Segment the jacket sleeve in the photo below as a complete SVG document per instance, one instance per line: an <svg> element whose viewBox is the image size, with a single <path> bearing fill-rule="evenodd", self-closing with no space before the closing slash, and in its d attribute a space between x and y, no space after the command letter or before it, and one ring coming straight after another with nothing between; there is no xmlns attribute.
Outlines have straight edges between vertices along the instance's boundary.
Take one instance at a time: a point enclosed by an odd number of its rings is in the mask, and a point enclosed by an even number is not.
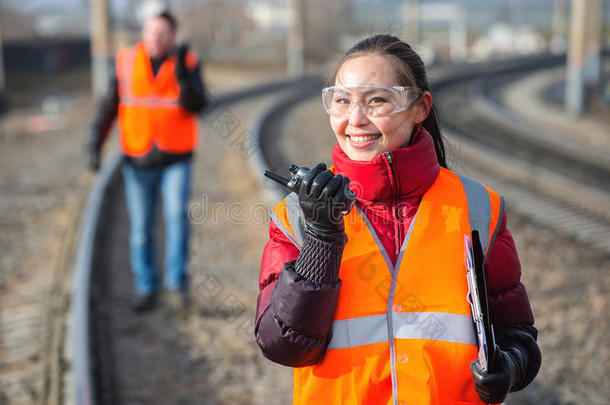
<svg viewBox="0 0 610 405"><path fill-rule="evenodd" d="M515 245L511 234L506 227L506 215L504 215L498 233L489 253L485 266L488 292L490 317L495 327L503 327L515 324L522 324L534 325L534 319L526 291L524 286L521 282L521 266Z"/></svg>
<svg viewBox="0 0 610 405"><path fill-rule="evenodd" d="M318 363L323 357L331 337L332 321L339 293L340 281L333 283L316 283L305 279L295 272L295 264L300 252L272 221L270 227L270 238L264 250L259 281L260 293L258 297L255 330L256 340L265 357L279 364L294 367L301 367Z"/></svg>
<svg viewBox="0 0 610 405"><path fill-rule="evenodd" d="M520 282L521 274L521 267L512 235L506 227L506 215L504 215L497 236L489 254L486 264L486 271L490 317L495 331L497 344L501 349L506 350L516 348L527 356L527 366L523 378L514 390L519 390L527 386L536 376L541 365L541 354L536 341L538 332L534 326L534 318L524 285Z"/></svg>
<svg viewBox="0 0 610 405"><path fill-rule="evenodd" d="M114 73L111 77L107 93L100 103L97 114L93 121L91 128L90 138L88 143L88 147L90 152L100 153L103 145L118 114L119 99L118 88L118 80Z"/></svg>

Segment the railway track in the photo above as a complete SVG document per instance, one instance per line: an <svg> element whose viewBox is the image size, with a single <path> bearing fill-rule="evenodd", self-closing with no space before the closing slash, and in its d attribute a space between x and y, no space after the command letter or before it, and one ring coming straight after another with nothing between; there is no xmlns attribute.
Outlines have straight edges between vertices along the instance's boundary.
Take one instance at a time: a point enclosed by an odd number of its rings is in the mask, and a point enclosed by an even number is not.
<svg viewBox="0 0 610 405"><path fill-rule="evenodd" d="M540 56L499 63L488 63L476 65L471 68L434 72L431 76L437 76L432 85L444 128L456 169L474 177L492 187L502 191L518 211L546 226L571 235L610 253L610 158L598 152L584 149L572 140L550 132L511 114L495 100L495 92L531 71L553 67L564 62L565 58L556 56ZM276 129L280 126L277 116L304 99L295 95L270 108L266 116L262 119L261 142L265 164L257 164L258 168L265 165L276 171L284 171L292 158L273 149L281 135ZM284 191L277 188L276 195L281 195Z"/></svg>
<svg viewBox="0 0 610 405"><path fill-rule="evenodd" d="M150 316L132 317L127 310L132 293L127 248L127 224L117 160L102 175L86 214L77 261L72 334L74 352L75 404L149 403L153 398L159 403L201 403L201 399L179 389L182 385L155 385L155 374L171 375L174 367L192 367L218 377L204 382L199 392L206 396L206 403L241 403L237 397L215 397L214 385L224 384L232 379L230 367L223 368L222 352L212 359L208 354L198 357L201 364L167 361L167 368L158 368L163 354L149 352L148 345L181 342L178 335L188 333L190 325L184 325L163 311ZM609 230L606 215L607 197L604 180L608 167L592 164L591 160L554 150L552 158L544 158L548 149L539 140L533 141L523 131L498 121L498 115L485 114L486 95L479 92L481 87L505 81L507 76L520 74L533 66L552 67L564 59L556 57L542 57L438 73L434 88L449 140L463 164L456 165L455 169L470 175L501 191L512 206L538 221L610 252ZM258 176L267 167L281 173L296 158L278 146L283 135L280 123L302 102L317 94L321 86L318 79L308 79L295 84L287 91L288 82L230 95L218 100L216 107L209 115L219 117L227 112L240 122L248 115L249 128L236 129L226 136L220 134L221 142L243 148L244 136L251 136L257 142L241 155L249 161ZM231 319L235 309L225 304L202 310L201 315L211 319ZM222 291L245 291L238 278L225 280L211 271ZM206 166L202 172L211 173L205 187L231 195L213 176L218 175L218 168ZM154 375L145 380L121 370L138 361L139 367ZM562 198L566 187L577 187L579 198ZM178 349L186 356L196 357L197 348L186 345ZM264 183L277 197L285 192L268 183ZM246 403L257 403L249 390L243 397ZM222 332L206 332L209 339L220 338ZM238 267L245 258L229 257ZM231 139L236 130L241 133L241 141ZM265 95L268 107L261 111L261 101ZM205 241L214 246L222 241L213 239ZM239 114L233 114L227 105L236 110L243 108ZM504 152L506 141L511 147L511 153ZM204 254L200 260L216 263ZM242 362L257 362L244 355ZM564 167L569 164L572 169L567 176ZM205 275L200 286L208 282L210 276ZM153 384L141 390L142 383ZM158 361L147 361L147 354ZM134 357L134 352L139 352L142 357ZM213 247L206 254L215 254ZM219 239L231 239L223 234ZM489 133L499 134L490 139ZM256 350L252 356L260 356Z"/></svg>
<svg viewBox="0 0 610 405"><path fill-rule="evenodd" d="M586 243L593 245L610 253L610 212L610 167L606 158L591 151L576 147L573 143L555 141L559 137L511 115L506 114L482 89L494 87L493 78L484 78L442 88L437 94L440 104L440 111L450 141L455 147L458 161L464 162L462 170L469 173L479 173L480 180L502 191L519 212L550 228L569 234ZM498 86L504 85L505 78L498 77ZM468 97L460 97L466 93Z"/></svg>
<svg viewBox="0 0 610 405"><path fill-rule="evenodd" d="M73 373L68 378L74 386L73 398L68 398L69 403L84 404L150 403L153 399L163 403L175 403L178 393L172 396L170 387L156 387L163 391L154 397L139 388L145 384L154 384L155 376L145 381L138 377L138 373L130 373L130 363L137 362L139 370L152 371L163 373L168 370L158 370L158 365L146 363L146 350L153 352L155 344L162 345L162 339L171 340L177 336L165 333L173 328L178 329L183 326L167 311L161 310L150 316L136 317L128 310L133 293L128 248L128 221L125 209L122 178L119 172L121 160L119 155L115 155L103 169L96 181L83 220L74 272L75 278L71 324L68 346L72 347ZM288 88L299 89L308 88L315 79L307 78L298 80L272 83L216 97L201 126L207 126L203 132L204 137L212 138L210 144L219 143L245 153L250 151L241 149L246 142L249 148L253 147L248 129L244 127L244 117L255 112L262 100L280 94ZM139 330L155 333L148 347L141 346ZM210 316L225 317L227 309L216 307ZM149 356L159 361L163 354L158 352ZM192 398L191 403L201 403L199 398ZM221 169L210 167L208 172ZM163 228L159 226L158 233L163 233ZM217 165L220 156L213 160ZM216 403L210 398L210 403Z"/></svg>

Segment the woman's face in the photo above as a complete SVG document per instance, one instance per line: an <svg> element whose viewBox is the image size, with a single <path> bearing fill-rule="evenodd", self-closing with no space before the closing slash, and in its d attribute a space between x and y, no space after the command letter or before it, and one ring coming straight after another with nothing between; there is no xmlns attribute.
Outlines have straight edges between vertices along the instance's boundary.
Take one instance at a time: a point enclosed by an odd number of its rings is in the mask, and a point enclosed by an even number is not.
<svg viewBox="0 0 610 405"><path fill-rule="evenodd" d="M345 117L330 117L330 124L342 149L351 160L369 161L380 154L394 150L407 145L410 139L413 127L427 117L432 101L430 94L426 92L406 110L381 117L367 117L359 106L355 105ZM350 59L344 63L338 72L335 79L335 85L340 86L363 84L369 84L389 86L400 86L397 68L389 57L372 54L367 54Z"/></svg>

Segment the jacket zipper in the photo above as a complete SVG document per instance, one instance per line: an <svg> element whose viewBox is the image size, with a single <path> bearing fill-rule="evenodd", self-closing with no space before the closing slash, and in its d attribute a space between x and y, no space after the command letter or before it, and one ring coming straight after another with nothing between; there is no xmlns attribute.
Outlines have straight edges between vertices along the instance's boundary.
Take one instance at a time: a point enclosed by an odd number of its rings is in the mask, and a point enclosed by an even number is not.
<svg viewBox="0 0 610 405"><path fill-rule="evenodd" d="M392 173L392 178L395 191L395 214L397 219L399 218L398 199L398 185L395 174L393 169L391 153L389 152L385 152L385 154L389 164L391 175Z"/></svg>
<svg viewBox="0 0 610 405"><path fill-rule="evenodd" d="M398 385L396 371L396 355L393 336L392 332L393 328L392 319L393 305L394 297L392 292L393 288L391 286L388 298L388 335L390 338L391 372L393 404L398 404L398 400L397 396L398 392ZM395 228L398 233L398 240L400 240L400 224L398 220L398 207L397 203L398 199L398 186L392 163L391 152L385 152L386 159L390 168L391 178L390 180L394 183L395 193L394 200L395 208L394 212L395 218ZM392 286L396 282L395 278L397 275L398 256L399 252L396 252L396 262L394 270L392 272Z"/></svg>
<svg viewBox="0 0 610 405"><path fill-rule="evenodd" d="M398 202L399 198L398 185L394 170L393 168L391 152L384 152L389 165L390 171L392 177L391 179L394 186L394 214L396 223L397 235L399 241L400 239L400 232L399 211ZM398 260L399 251L395 252L395 254Z"/></svg>

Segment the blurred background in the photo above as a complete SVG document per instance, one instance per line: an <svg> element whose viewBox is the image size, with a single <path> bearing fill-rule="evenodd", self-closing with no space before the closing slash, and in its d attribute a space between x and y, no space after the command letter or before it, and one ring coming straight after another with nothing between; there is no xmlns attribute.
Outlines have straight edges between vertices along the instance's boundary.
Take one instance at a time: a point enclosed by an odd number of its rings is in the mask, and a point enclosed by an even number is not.
<svg viewBox="0 0 610 405"><path fill-rule="evenodd" d="M494 59L545 52L561 53L567 51L570 22L571 0L446 1L364 0L338 0L330 2L314 0L293 1L285 0L254 1L242 0L217 1L173 0L159 3L170 5L180 21L180 38L190 43L208 65L268 69L285 68L286 73L312 72L334 60L359 39L371 33L392 32L414 44L428 63L451 63ZM44 0L2 0L2 33L4 64L4 85L15 107L21 103L25 87L35 87L41 92L40 86L25 86L20 80L30 74L40 74L39 79L72 74L80 80L78 88L87 91L92 43L104 43L94 56L112 58L118 49L139 39L142 17L146 12L146 0L105 0L103 12L91 7L97 1L75 0L48 1ZM595 32L597 47L608 40L608 29L606 23ZM606 1L599 1L597 16L606 22L610 15ZM293 66L291 57L298 47L302 48L303 67Z"/></svg>
<svg viewBox="0 0 610 405"><path fill-rule="evenodd" d="M490 185L507 197L509 225L521 257L523 275L539 329L544 363L539 376L525 392L510 397L508 404L608 404L610 389L605 381L609 372L610 220L610 80L610 0L178 0L0 0L0 405L89 403L130 404L285 404L291 401L291 372L264 359L253 340L253 320L258 290L258 269L268 226L266 211L279 197L259 176L265 166L284 171L289 161L309 165L329 160L334 139L318 97L321 82L347 49L361 39L376 33L391 33L410 43L426 62L449 147L450 166ZM196 305L189 317L178 318L163 309L137 318L128 309L131 288L121 179L116 173L117 134L105 148L105 169L97 176L87 170L84 149L94 114L107 89L117 50L139 41L142 20L156 8L169 6L179 21L179 41L188 43L202 58L202 75L213 105L202 118L193 200L191 268ZM80 280L77 259L88 219L92 218L89 278ZM92 323L82 325L75 314L75 294L87 285L86 306ZM83 366L75 348L86 343L90 357ZM83 341L74 341L78 328L87 330ZM98 210L88 208L97 189ZM234 203L241 204L242 214L235 215Z"/></svg>

